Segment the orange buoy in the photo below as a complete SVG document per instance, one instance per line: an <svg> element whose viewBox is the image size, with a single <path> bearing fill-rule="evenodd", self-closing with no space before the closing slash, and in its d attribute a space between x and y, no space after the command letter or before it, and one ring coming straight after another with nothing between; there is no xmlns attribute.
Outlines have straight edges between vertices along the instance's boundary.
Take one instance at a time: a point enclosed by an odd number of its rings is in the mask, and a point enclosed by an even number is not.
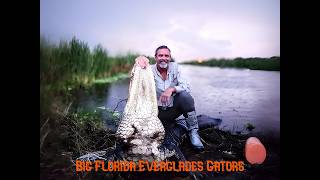
<svg viewBox="0 0 320 180"><path fill-rule="evenodd" d="M266 150L264 146L258 138L254 137L251 137L247 139L245 146L245 156L248 162L252 164L259 164L263 163L266 157Z"/></svg>

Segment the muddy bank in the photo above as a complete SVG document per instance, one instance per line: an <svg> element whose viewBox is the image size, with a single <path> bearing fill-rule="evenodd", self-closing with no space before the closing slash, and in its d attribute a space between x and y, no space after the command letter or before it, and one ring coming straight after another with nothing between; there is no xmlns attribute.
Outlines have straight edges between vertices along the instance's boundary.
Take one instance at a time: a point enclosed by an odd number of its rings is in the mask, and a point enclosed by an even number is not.
<svg viewBox="0 0 320 180"><path fill-rule="evenodd" d="M279 144L280 140L278 136L264 135L251 133L247 134L231 134L230 132L219 129L216 125L219 124L218 119L208 126L203 126L201 120L206 118L200 118L200 128L199 133L203 141L205 148L204 152L195 152L191 146L187 136L182 137L180 148L185 157L189 161L199 161L206 162L207 160L216 161L244 161L244 172L215 172L203 170L204 171L194 173L197 179L227 179L280 179L280 148ZM98 131L95 125L90 123L81 125L71 123L63 124L66 131L73 132L66 135L64 145L69 147L61 147L61 150L56 152L53 162L47 164L43 158L40 165L40 179L168 179L187 179L191 179L195 178L188 172L129 172L125 173L121 172L101 172L79 173L75 172L74 160L78 157L89 152L102 150L106 150L113 154L112 146L115 144L114 131L108 129ZM244 156L244 150L246 139L252 136L258 137L265 146L267 151L267 157L263 164L259 165L250 165L246 160ZM81 145L77 142L81 139L86 139L85 144L82 141ZM171 161L176 161L176 159L168 159ZM85 129L83 131L79 129Z"/></svg>

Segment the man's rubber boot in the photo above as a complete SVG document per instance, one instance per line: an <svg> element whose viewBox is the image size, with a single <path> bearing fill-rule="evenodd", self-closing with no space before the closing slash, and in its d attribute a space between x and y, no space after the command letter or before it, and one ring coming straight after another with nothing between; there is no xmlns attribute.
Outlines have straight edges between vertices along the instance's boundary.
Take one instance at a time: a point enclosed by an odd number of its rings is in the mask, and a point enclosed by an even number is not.
<svg viewBox="0 0 320 180"><path fill-rule="evenodd" d="M200 137L198 133L198 129L199 129L198 125L198 121L196 116L196 112L194 111L187 113L188 117L187 116L186 121L188 129L188 134L190 138L191 143L193 146L195 150L199 151L203 151L204 149L204 147L202 143L201 142Z"/></svg>

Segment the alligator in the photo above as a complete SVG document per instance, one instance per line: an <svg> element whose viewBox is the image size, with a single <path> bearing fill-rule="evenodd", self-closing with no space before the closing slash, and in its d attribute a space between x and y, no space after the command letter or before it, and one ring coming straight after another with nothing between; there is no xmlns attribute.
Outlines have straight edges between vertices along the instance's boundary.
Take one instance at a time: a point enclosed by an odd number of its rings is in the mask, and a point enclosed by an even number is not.
<svg viewBox="0 0 320 180"><path fill-rule="evenodd" d="M174 151L165 151L165 148L159 149L164 139L165 134L165 130L163 125L158 117L158 110L156 92L154 78L150 65L144 69L139 66L140 65L135 64L132 69L129 87L129 96L123 114L122 119L118 127L116 134L118 141L126 147L127 147L125 155L126 155L125 160L136 161L140 160L155 161L153 160L161 161L173 155Z"/></svg>

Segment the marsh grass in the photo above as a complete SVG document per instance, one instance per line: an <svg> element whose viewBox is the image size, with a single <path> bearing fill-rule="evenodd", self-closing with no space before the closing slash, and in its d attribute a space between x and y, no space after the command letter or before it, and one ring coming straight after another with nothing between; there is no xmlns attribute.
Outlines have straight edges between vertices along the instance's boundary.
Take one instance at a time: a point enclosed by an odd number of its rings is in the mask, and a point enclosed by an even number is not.
<svg viewBox="0 0 320 180"><path fill-rule="evenodd" d="M188 64L204 66L221 67L245 68L246 68L254 70L265 70L276 71L280 71L280 57L276 56L272 56L274 57L266 58L255 57L253 58L243 58L227 59L221 58L223 59L217 59L213 58L205 61L200 61L192 60L187 62L181 63L184 64Z"/></svg>
<svg viewBox="0 0 320 180"><path fill-rule="evenodd" d="M50 85L59 88L63 88L65 86L82 85L91 84L94 80L104 78L111 77L120 73L127 73L132 67L136 54L119 55L114 57L109 56L108 51L99 44L91 51L87 43L79 40L74 37L71 41L61 41L58 45L50 43L49 41L43 38L40 39L40 82L44 85Z"/></svg>
<svg viewBox="0 0 320 180"><path fill-rule="evenodd" d="M88 44L74 37L69 41L62 41L58 44L54 44L40 36L40 162L41 176L46 179L50 176L57 177L72 177L68 173L72 165L71 160L89 151L101 150L112 146L115 140L112 132L106 128L101 119L101 111L87 111L83 109L75 111L71 108L75 93L80 88L89 88L94 83L108 83L122 78L126 78L134 62L136 55L131 53L124 55L120 55L113 57L109 55L107 50L100 45L95 46L91 51ZM114 117L112 113L110 117Z"/></svg>
<svg viewBox="0 0 320 180"><path fill-rule="evenodd" d="M89 87L94 83L107 83L128 77L128 74L134 63L134 60L137 55L132 53L127 53L126 55L110 56L107 51L102 45L98 44L91 50L86 42L84 42L74 37L69 41L60 41L59 44L54 44L41 36L40 39L40 111L43 113L56 113L53 109L53 105L60 106L64 110L64 105L73 101L72 93L78 90L76 89Z"/></svg>

